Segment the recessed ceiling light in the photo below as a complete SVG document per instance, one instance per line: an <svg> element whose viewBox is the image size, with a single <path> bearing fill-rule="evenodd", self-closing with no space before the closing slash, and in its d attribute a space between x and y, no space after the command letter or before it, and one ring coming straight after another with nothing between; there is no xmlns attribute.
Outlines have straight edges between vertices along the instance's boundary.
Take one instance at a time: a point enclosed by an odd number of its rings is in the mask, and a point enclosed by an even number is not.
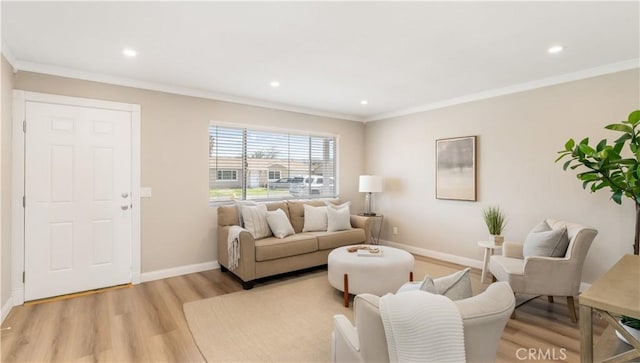
<svg viewBox="0 0 640 363"><path fill-rule="evenodd" d="M548 47L548 52L552 54L554 54L559 53L563 51L563 47L559 45L555 45L557 46L553 46L549 48Z"/></svg>
<svg viewBox="0 0 640 363"><path fill-rule="evenodd" d="M364 99L360 101L361 105L367 105L368 103L369 102L365 99Z"/></svg>
<svg viewBox="0 0 640 363"><path fill-rule="evenodd" d="M137 54L138 53L134 50L129 48L125 48L122 53L126 56L129 57L135 57Z"/></svg>
<svg viewBox="0 0 640 363"><path fill-rule="evenodd" d="M274 88L276 88L280 86L280 83L277 81L272 81L271 83L270 81L270 86Z"/></svg>

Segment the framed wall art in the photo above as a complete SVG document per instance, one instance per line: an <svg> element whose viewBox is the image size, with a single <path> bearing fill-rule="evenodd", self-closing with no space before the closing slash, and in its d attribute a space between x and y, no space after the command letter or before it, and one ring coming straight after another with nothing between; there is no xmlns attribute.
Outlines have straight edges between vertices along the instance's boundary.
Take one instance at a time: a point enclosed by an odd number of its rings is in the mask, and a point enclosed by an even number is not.
<svg viewBox="0 0 640 363"><path fill-rule="evenodd" d="M442 199L473 201L477 201L476 174L476 136L468 136L466 137L440 139L436 140L436 199Z"/></svg>

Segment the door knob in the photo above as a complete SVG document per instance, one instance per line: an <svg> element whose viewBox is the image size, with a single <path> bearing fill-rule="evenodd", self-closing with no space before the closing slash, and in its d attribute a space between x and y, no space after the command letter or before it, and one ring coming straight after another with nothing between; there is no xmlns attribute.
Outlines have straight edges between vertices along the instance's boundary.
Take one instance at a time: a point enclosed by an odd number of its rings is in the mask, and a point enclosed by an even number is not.
<svg viewBox="0 0 640 363"><path fill-rule="evenodd" d="M130 195L126 192L123 192L121 195L122 198L126 198Z"/></svg>

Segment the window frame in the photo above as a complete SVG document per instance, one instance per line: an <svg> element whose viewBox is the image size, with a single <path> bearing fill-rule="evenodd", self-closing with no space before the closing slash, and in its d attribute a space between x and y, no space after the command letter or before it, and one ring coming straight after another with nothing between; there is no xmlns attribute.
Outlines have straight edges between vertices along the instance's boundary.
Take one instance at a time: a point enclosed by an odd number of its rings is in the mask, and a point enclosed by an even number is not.
<svg viewBox="0 0 640 363"><path fill-rule="evenodd" d="M290 194L284 197L276 197L248 199L246 191L250 188L246 179L249 169L238 170L240 181L242 185L242 193L240 197L236 199L226 200L216 200L209 196L209 205L213 207L232 204L238 201L249 201L262 202L305 199L317 199L317 200L338 198L340 191L338 179L340 180L339 175L340 135L331 133L321 132L308 132L303 130L284 128L257 126L253 124L238 123L209 120L208 131L212 127L216 127L238 129L242 129L245 138L248 131L253 132L262 132L287 134L291 136L300 136L312 138L331 138L333 142L333 157L332 162L333 176L329 176L333 181L333 195L328 195L314 196L310 190L308 195L296 196ZM243 165L247 165L248 153L244 149L243 160ZM312 162L311 149L309 151L309 162ZM286 178L293 179L297 177L289 174ZM280 170L280 178L273 180L278 180L284 178ZM210 159L212 156L210 147L208 155ZM271 171L267 169L267 174ZM319 175L321 178L325 175Z"/></svg>
<svg viewBox="0 0 640 363"><path fill-rule="evenodd" d="M217 169L216 172L216 181L228 182L229 181L238 181L238 170L232 169ZM229 172L233 173L234 177L235 178L229 178L231 179L224 178L224 174L225 172ZM219 174L220 172L223 177L219 179Z"/></svg>
<svg viewBox="0 0 640 363"><path fill-rule="evenodd" d="M281 176L281 170L269 169L268 172L268 178L266 178L270 181L276 181L280 179L284 179ZM271 177L272 173L277 173L278 177L274 178Z"/></svg>

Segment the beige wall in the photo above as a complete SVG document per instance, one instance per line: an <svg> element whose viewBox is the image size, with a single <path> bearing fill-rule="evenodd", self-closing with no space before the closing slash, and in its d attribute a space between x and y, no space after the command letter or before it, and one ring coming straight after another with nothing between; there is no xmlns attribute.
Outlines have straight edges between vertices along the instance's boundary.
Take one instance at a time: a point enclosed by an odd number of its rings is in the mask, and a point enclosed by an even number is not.
<svg viewBox="0 0 640 363"><path fill-rule="evenodd" d="M596 142L603 138L615 139L617 133L602 129L605 125L623 120L631 111L640 108L639 73L637 69L529 91L366 124L365 137L366 170L385 177L387 191L377 196L378 210L385 214L384 239L417 247L481 260L482 252L475 242L489 237L481 217L482 207L497 203L507 212L508 224L504 234L507 240L522 240L533 226L545 218L558 218L578 222L598 229L599 233L588 255L582 280L590 282L605 271L625 253L632 253L634 225L634 205L626 199L621 207L609 200L610 194L603 191L592 194L583 190L574 172L564 172L561 164L555 164L556 153L569 138L579 139L588 136ZM478 135L478 202L435 200L435 139L469 135ZM399 226L399 235L392 235L391 226Z"/></svg>
<svg viewBox="0 0 640 363"><path fill-rule="evenodd" d="M2 55L0 80L1 86L1 98L0 141L1 156L0 161L1 166L0 177L0 255L1 256L0 263L0 306L3 306L11 296L11 289L12 285L11 280L11 146L12 92L14 79L13 68Z"/></svg>
<svg viewBox="0 0 640 363"><path fill-rule="evenodd" d="M616 136L602 128L605 124L623 119L630 111L639 107L639 70L633 70L450 107L366 124L230 103L19 71L15 78L15 89L140 104L142 109L142 185L153 188L153 197L142 201L142 271L146 272L215 260L215 208L208 207L207 124L212 120L339 134L339 181L341 198L354 202L353 212L362 209L362 196L358 191L358 175L366 172L385 176L386 191L376 196L377 211L385 214L384 239L417 247L480 260L482 252L475 242L488 236L480 215L483 206L498 203L507 211L509 222L505 235L508 240L521 240L532 226L546 217L564 218L597 228L600 232L589 254L583 280L592 281L614 263L623 253L630 253L633 236L633 206L627 201L620 207L610 201L608 193L591 194L582 190L574 174L562 171L561 165L553 163L557 152L568 138L590 136L593 140ZM478 202L435 200L435 139L442 138L478 134ZM3 92L3 161L6 138L4 125L6 110ZM5 242L3 229L3 272L8 271ZM391 226L399 226L399 235L391 235ZM3 273L2 298L6 298ZM12 86L3 80L3 90Z"/></svg>
<svg viewBox="0 0 640 363"><path fill-rule="evenodd" d="M354 201L354 212L361 208L361 196L358 192L358 177L363 170L364 127L361 123L197 98L26 72L18 72L15 81L15 89L137 104L141 104L141 185L152 188L153 197L142 199L141 226L141 240L142 272L146 272L216 260L216 209L208 207L208 122L212 120L335 134L339 134L339 185L341 198Z"/></svg>

